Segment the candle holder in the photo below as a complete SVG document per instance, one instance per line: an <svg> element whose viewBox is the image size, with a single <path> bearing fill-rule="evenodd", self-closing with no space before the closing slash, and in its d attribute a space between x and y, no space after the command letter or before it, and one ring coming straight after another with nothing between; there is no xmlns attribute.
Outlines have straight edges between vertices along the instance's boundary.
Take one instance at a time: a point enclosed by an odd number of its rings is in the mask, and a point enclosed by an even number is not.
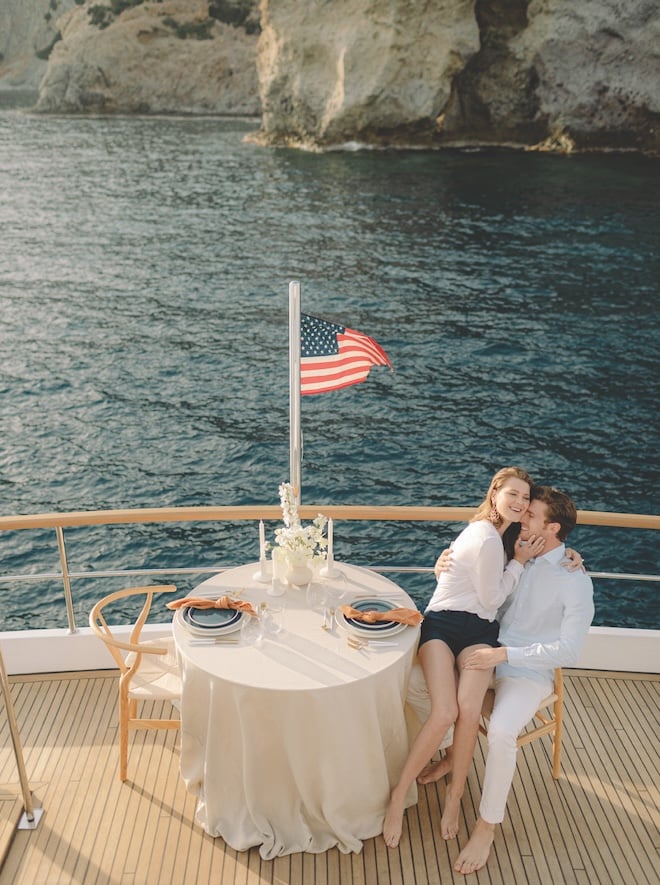
<svg viewBox="0 0 660 885"><path fill-rule="evenodd" d="M324 566L321 567L319 571L320 576L323 577L332 578L340 576L342 574L341 570L335 567L333 559L329 559Z"/></svg>
<svg viewBox="0 0 660 885"><path fill-rule="evenodd" d="M259 570L253 576L253 580L263 583L269 583L272 581L273 577L272 569L268 561L265 556L261 556L259 563Z"/></svg>
<svg viewBox="0 0 660 885"><path fill-rule="evenodd" d="M266 594L269 596L277 597L285 595L286 589L282 583L277 577L273 577L271 581L271 586L266 590Z"/></svg>
<svg viewBox="0 0 660 885"><path fill-rule="evenodd" d="M327 550L327 555L326 564L320 569L319 574L323 577L328 577L330 578L339 576L342 572L334 567L333 542L333 533L334 523L332 517L328 521Z"/></svg>

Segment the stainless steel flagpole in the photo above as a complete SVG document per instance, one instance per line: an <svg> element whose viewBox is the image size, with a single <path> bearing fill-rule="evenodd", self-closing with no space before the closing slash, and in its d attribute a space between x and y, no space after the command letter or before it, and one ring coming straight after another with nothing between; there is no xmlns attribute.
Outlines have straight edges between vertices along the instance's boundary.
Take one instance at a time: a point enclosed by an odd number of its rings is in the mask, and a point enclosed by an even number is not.
<svg viewBox="0 0 660 885"><path fill-rule="evenodd" d="M289 285L289 371L290 393L290 482L293 489L297 503L300 504L301 494L301 471L302 441L300 412L301 398L301 382L300 361L301 357L300 336L301 323L300 290L300 283L292 280Z"/></svg>

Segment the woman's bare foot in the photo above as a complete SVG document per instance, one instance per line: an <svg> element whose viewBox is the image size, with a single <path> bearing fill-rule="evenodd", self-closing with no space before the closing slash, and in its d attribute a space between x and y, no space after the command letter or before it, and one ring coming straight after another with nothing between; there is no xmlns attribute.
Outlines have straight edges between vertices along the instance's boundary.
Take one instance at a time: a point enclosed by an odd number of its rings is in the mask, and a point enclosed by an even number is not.
<svg viewBox="0 0 660 885"><path fill-rule="evenodd" d="M399 802L392 796L387 810L384 821L382 834L386 845L390 848L395 848L398 846L402 832L404 808L404 801Z"/></svg>
<svg viewBox="0 0 660 885"><path fill-rule="evenodd" d="M448 840L456 837L459 829L459 819L461 803L461 796L456 797L451 793L451 783L447 790L445 798L445 805L441 820L441 834L443 839Z"/></svg>
<svg viewBox="0 0 660 885"><path fill-rule="evenodd" d="M451 760L450 756L446 756L438 762L427 764L417 777L418 784L425 784L438 781L442 778L449 774L452 768Z"/></svg>
<svg viewBox="0 0 660 885"><path fill-rule="evenodd" d="M464 874L469 874L483 868L487 863L494 838L494 825L486 822L480 818L478 818L475 828L464 848L460 853L453 868L458 872Z"/></svg>

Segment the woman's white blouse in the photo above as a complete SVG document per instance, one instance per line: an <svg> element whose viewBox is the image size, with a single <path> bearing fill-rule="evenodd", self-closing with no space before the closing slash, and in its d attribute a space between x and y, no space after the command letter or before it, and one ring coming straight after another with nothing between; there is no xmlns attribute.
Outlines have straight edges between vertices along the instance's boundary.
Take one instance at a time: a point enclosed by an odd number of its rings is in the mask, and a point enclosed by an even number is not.
<svg viewBox="0 0 660 885"><path fill-rule="evenodd" d="M453 542L451 567L441 574L426 611L450 610L471 612L488 621L494 621L499 608L515 587L523 571L523 565L513 559L505 566L505 555L502 540L495 527L488 520L480 520L468 525Z"/></svg>

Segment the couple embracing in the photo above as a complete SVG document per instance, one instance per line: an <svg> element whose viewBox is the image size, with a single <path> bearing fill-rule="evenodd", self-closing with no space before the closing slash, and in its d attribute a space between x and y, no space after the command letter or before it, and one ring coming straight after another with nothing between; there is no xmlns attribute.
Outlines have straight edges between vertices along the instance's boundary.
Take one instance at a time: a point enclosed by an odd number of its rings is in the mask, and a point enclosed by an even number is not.
<svg viewBox="0 0 660 885"><path fill-rule="evenodd" d="M418 656L424 678L423 692L431 708L412 746L399 779L392 792L383 827L383 837L388 847L395 848L400 840L407 791L415 779L424 784L451 772L441 823L441 835L449 840L458 834L461 799L476 744L481 706L496 666L495 701L488 732L489 747L479 817L468 842L458 856L454 868L465 875L483 867L488 859L496 824L501 823L516 764L516 737L552 689L553 668L575 665L594 613L591 581L582 568L580 555L566 549L564 542L576 523L576 507L566 494L548 486L536 486L527 472L514 466L498 471L469 525L436 564L438 582L422 623ZM428 763L453 725L453 747L439 763Z"/></svg>

